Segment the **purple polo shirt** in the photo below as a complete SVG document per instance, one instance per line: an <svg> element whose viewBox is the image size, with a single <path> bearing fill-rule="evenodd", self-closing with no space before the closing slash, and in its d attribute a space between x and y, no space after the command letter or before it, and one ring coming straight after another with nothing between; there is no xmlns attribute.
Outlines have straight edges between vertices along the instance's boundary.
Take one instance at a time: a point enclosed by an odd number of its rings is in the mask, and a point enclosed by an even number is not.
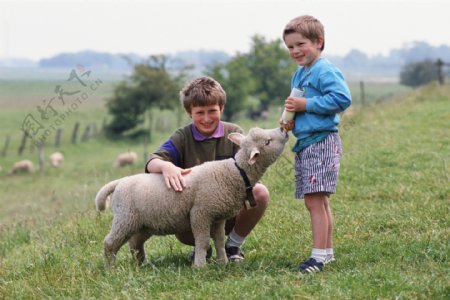
<svg viewBox="0 0 450 300"><path fill-rule="evenodd" d="M208 137L199 132L199 131L195 126L194 124L191 124L191 127L194 139L197 141L203 141L207 139L214 138L220 138L224 136L224 127L222 122L220 120L218 126L212 135Z"/></svg>
<svg viewBox="0 0 450 300"><path fill-rule="evenodd" d="M215 138L221 139L224 135L224 125L220 120L218 126L212 135L208 137L199 132L199 130L195 127L193 123L190 125L192 134L195 141L200 142L210 139ZM157 151L167 151L171 158L173 162L176 166L180 166L180 156L178 152L176 147L171 138L170 138L164 142Z"/></svg>

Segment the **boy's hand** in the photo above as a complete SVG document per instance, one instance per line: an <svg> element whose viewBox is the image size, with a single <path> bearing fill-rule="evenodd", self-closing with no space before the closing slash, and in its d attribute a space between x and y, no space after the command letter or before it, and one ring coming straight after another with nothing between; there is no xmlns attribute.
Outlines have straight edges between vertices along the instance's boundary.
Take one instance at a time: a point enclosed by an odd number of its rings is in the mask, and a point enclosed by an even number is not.
<svg viewBox="0 0 450 300"><path fill-rule="evenodd" d="M307 99L303 97L299 98L289 96L285 101L285 107L287 111L297 112L301 112L306 111L306 103Z"/></svg>
<svg viewBox="0 0 450 300"><path fill-rule="evenodd" d="M306 98L302 97L299 98L290 96L285 100L285 104L284 106L286 111L293 112L299 112L306 111ZM280 119L279 123L281 128L286 132L293 130L295 127L295 123L292 119L292 121L288 121L288 123L285 123Z"/></svg>
<svg viewBox="0 0 450 300"><path fill-rule="evenodd" d="M162 169L162 174L164 178L167 188L173 188L175 191L180 192L187 186L186 183L185 179L183 176L188 174L193 170L189 169L183 169L176 166L172 164L166 164Z"/></svg>
<svg viewBox="0 0 450 300"><path fill-rule="evenodd" d="M294 120L290 120L286 123L285 124L281 118L279 121L279 123L281 128L286 132L293 130L295 128L295 124Z"/></svg>

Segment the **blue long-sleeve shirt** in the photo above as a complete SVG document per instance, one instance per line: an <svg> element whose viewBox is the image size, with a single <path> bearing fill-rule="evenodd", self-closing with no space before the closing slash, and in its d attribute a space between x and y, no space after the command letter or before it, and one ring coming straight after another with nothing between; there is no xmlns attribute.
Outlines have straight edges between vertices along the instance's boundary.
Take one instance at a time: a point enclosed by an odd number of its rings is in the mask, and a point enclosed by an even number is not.
<svg viewBox="0 0 450 300"><path fill-rule="evenodd" d="M298 151L312 143L316 142L329 133L338 131L337 127L340 121L338 113L343 112L352 102L349 89L340 70L324 58L319 58L310 68L300 67L294 74L291 81L291 87L296 87L304 91L304 96L307 100L306 105L306 111L302 112L297 112L295 118L295 126L293 133L297 139L297 143L293 151Z"/></svg>

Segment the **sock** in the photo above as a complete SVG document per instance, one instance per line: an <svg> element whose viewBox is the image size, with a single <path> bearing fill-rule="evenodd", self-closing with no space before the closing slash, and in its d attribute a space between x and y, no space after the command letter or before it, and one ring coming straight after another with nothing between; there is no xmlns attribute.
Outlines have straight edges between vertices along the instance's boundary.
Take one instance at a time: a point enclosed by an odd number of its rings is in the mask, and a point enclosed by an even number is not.
<svg viewBox="0 0 450 300"><path fill-rule="evenodd" d="M333 248L326 248L327 257L334 257L334 253Z"/></svg>
<svg viewBox="0 0 450 300"><path fill-rule="evenodd" d="M226 247L241 247L245 240L245 237L242 237L237 234L233 227L233 229L228 236L227 242L226 243Z"/></svg>
<svg viewBox="0 0 450 300"><path fill-rule="evenodd" d="M324 263L326 259L327 255L326 249L322 249L314 248L312 250L311 257L315 259L318 262Z"/></svg>
<svg viewBox="0 0 450 300"><path fill-rule="evenodd" d="M335 261L333 248L326 248L327 255L326 256L325 264L327 264L331 262Z"/></svg>

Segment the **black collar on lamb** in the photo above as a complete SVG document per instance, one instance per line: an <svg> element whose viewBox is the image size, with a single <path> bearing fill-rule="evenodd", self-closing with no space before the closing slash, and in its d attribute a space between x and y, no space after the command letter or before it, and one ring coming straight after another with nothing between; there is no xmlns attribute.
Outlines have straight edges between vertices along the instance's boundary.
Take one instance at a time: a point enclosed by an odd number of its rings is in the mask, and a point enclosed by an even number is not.
<svg viewBox="0 0 450 300"><path fill-rule="evenodd" d="M242 178L243 178L246 188L247 199L251 207L255 207L256 206L256 202L253 196L253 186L251 186L250 181L247 175L244 170L240 167L238 165L236 161L235 160L235 165L239 171ZM244 203L245 205L245 200Z"/></svg>

